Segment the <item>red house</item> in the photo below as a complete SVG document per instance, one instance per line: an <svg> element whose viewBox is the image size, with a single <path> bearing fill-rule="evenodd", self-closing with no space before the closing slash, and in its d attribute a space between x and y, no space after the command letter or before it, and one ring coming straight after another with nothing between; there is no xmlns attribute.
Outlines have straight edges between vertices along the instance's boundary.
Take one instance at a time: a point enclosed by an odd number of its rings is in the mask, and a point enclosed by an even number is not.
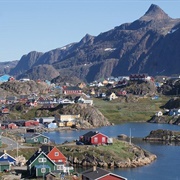
<svg viewBox="0 0 180 180"><path fill-rule="evenodd" d="M121 91L117 92L117 95L122 96L126 96L127 94L128 93L124 90L119 90Z"/></svg>
<svg viewBox="0 0 180 180"><path fill-rule="evenodd" d="M9 114L9 109L7 108L3 108L1 111L2 114Z"/></svg>
<svg viewBox="0 0 180 180"><path fill-rule="evenodd" d="M44 145L40 147L42 148L41 149L52 161L58 163L56 162L61 162L65 164L66 164L67 158L61 153L59 149L56 148L58 147Z"/></svg>
<svg viewBox="0 0 180 180"><path fill-rule="evenodd" d="M96 180L127 180L127 178L117 175L108 171L104 169L99 168L94 166L94 167L90 169L83 172L82 173L82 180L93 180L91 179Z"/></svg>
<svg viewBox="0 0 180 180"><path fill-rule="evenodd" d="M8 123L8 128L11 129L15 129L19 127L14 123L10 123L9 125Z"/></svg>
<svg viewBox="0 0 180 180"><path fill-rule="evenodd" d="M28 95L20 95L19 100L20 103L26 103L28 99Z"/></svg>
<svg viewBox="0 0 180 180"><path fill-rule="evenodd" d="M15 81L15 78L11 76L12 77L9 77L8 81Z"/></svg>
<svg viewBox="0 0 180 180"><path fill-rule="evenodd" d="M24 125L25 127L34 126L38 126L39 124L39 122L37 121L31 120L27 120L29 121L25 121Z"/></svg>
<svg viewBox="0 0 180 180"><path fill-rule="evenodd" d="M37 105L37 101L34 99L30 99L26 101L28 102L25 103L26 106L31 107L36 107Z"/></svg>
<svg viewBox="0 0 180 180"><path fill-rule="evenodd" d="M95 132L91 131L87 133L82 136L80 136L80 141L84 143L85 144L100 145L104 144L108 144L109 137L97 131Z"/></svg>
<svg viewBox="0 0 180 180"><path fill-rule="evenodd" d="M79 89L81 88L74 86L76 87L70 87L64 86L63 89L63 93L68 95L69 94L82 94L82 89Z"/></svg>

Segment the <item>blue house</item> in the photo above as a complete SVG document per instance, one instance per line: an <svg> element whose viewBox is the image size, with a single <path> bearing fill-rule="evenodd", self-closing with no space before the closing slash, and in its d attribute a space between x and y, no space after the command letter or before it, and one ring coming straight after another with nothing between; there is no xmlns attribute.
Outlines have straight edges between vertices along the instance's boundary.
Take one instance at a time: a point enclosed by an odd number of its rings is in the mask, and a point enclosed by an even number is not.
<svg viewBox="0 0 180 180"><path fill-rule="evenodd" d="M7 82L9 80L10 76L8 75L4 75L0 77L0 82Z"/></svg>
<svg viewBox="0 0 180 180"><path fill-rule="evenodd" d="M52 122L48 124L47 127L47 128L51 129L58 128L58 127L56 122Z"/></svg>
<svg viewBox="0 0 180 180"><path fill-rule="evenodd" d="M3 151L5 152L0 152L0 162L8 161L9 163L14 165L16 161L16 159L8 154L7 154L5 150Z"/></svg>
<svg viewBox="0 0 180 180"><path fill-rule="evenodd" d="M171 109L169 112L169 116L179 116L180 114L180 109Z"/></svg>

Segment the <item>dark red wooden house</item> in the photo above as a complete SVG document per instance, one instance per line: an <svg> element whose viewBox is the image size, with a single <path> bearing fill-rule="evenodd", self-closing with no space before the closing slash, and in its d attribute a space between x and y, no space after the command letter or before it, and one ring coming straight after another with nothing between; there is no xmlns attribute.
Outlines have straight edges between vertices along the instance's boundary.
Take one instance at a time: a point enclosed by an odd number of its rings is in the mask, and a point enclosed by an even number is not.
<svg viewBox="0 0 180 180"><path fill-rule="evenodd" d="M80 136L80 141L84 143L85 144L100 145L104 144L108 144L108 141L109 137L97 131L93 132L94 131L91 131L87 133L82 136Z"/></svg>

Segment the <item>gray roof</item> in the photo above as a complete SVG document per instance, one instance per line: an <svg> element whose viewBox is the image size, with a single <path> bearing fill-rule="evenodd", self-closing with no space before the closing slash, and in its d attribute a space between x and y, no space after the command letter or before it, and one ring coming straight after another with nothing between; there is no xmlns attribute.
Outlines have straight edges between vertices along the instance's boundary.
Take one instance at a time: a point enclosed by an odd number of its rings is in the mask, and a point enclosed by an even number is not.
<svg viewBox="0 0 180 180"><path fill-rule="evenodd" d="M36 138L40 136L41 136L45 137L49 139L50 138L42 134L38 133L26 133L28 134L24 134L24 138L27 139L31 139Z"/></svg>
<svg viewBox="0 0 180 180"><path fill-rule="evenodd" d="M103 176L108 175L110 172L104 169L103 169L96 167L96 170L93 170L93 168L90 168L90 169L83 172L82 171L82 175L90 179L96 179Z"/></svg>
<svg viewBox="0 0 180 180"><path fill-rule="evenodd" d="M0 161L0 165L10 165L10 162L8 161Z"/></svg>

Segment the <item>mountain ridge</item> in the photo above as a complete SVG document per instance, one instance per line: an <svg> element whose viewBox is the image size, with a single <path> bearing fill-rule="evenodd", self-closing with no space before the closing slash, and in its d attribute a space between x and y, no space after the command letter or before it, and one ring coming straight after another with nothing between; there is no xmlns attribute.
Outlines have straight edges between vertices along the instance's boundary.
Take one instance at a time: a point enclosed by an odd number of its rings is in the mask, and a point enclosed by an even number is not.
<svg viewBox="0 0 180 180"><path fill-rule="evenodd" d="M102 33L96 36L92 36L87 34L78 42L67 45L61 48L58 48L44 53L36 52L31 52L27 55L22 57L15 68L10 71L10 74L16 76L17 78L22 77L29 77L31 72L31 77L33 71L28 71L37 66L46 64L54 67L48 70L53 72L53 68L58 72L60 76L64 76L71 75L88 82L99 79L105 78L112 76L128 75L132 73L147 73L151 75L168 75L180 72L176 69L180 64L179 60L180 37L179 33L180 19L173 19L166 14L159 6L152 4L143 16L131 23L125 23L110 30ZM174 63L176 65L175 69L170 69L169 62ZM50 77L49 79L54 78L56 77ZM176 44L173 43L175 40ZM50 72L49 74L54 74Z"/></svg>

